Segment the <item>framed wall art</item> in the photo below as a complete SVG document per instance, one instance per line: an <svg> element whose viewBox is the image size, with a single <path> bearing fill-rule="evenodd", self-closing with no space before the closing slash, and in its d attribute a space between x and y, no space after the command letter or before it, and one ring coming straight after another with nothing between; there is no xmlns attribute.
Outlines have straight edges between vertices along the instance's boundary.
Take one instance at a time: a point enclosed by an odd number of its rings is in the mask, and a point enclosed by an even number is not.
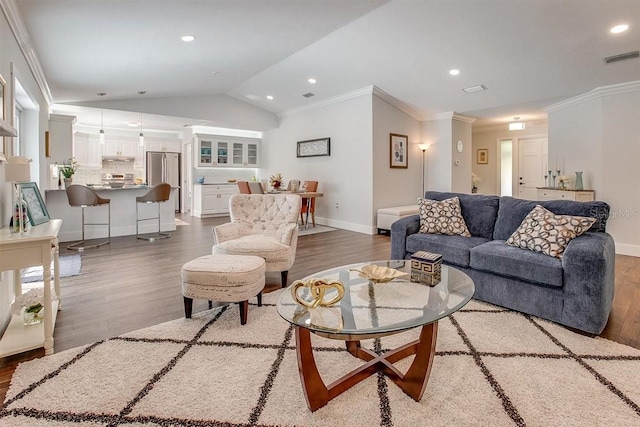
<svg viewBox="0 0 640 427"><path fill-rule="evenodd" d="M22 196L27 205L28 217L32 225L37 225L48 222L50 219L48 212L37 185L35 182L20 183Z"/></svg>
<svg viewBox="0 0 640 427"><path fill-rule="evenodd" d="M330 138L328 137L326 138L316 139L312 140L300 141L297 142L297 158L304 157L330 156Z"/></svg>
<svg viewBox="0 0 640 427"><path fill-rule="evenodd" d="M390 136L390 168L408 168L408 146L407 148L408 140L408 136L406 135L395 134L391 133Z"/></svg>
<svg viewBox="0 0 640 427"><path fill-rule="evenodd" d="M477 152L477 164L488 164L488 149L478 149Z"/></svg>

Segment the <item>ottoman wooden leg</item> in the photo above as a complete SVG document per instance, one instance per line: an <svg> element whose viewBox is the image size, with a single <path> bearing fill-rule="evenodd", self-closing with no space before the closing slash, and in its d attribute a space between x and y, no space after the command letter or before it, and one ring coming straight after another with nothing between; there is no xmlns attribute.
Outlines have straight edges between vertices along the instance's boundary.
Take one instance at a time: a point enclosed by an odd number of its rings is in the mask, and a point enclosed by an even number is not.
<svg viewBox="0 0 640 427"><path fill-rule="evenodd" d="M281 273L281 277L282 285L281 283L282 288L285 288L287 285L287 279L288 271L282 271Z"/></svg>
<svg viewBox="0 0 640 427"><path fill-rule="evenodd" d="M183 296L184 301L184 305L185 315L186 318L191 318L192 316L192 311L193 301L192 299L185 296L184 298Z"/></svg>
<svg viewBox="0 0 640 427"><path fill-rule="evenodd" d="M244 300L246 301L239 302L240 314L241 321L241 325L245 325L247 321L248 304L248 300Z"/></svg>
<svg viewBox="0 0 640 427"><path fill-rule="evenodd" d="M262 290L257 296L258 307L261 307L262 305Z"/></svg>
<svg viewBox="0 0 640 427"><path fill-rule="evenodd" d="M208 308L211 309L212 309L212 302L210 299L208 302Z"/></svg>

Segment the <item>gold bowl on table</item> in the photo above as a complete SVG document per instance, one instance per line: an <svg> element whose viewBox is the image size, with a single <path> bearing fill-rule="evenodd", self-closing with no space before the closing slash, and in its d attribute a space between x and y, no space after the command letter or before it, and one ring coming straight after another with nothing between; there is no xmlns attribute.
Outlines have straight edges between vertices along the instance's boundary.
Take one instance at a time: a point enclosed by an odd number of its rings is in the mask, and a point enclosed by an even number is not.
<svg viewBox="0 0 640 427"><path fill-rule="evenodd" d="M392 268L371 264L363 266L359 269L354 269L350 270L359 272L359 276L363 278L367 279L374 283L384 283L389 282L397 278L403 277L408 275L409 273L400 271Z"/></svg>

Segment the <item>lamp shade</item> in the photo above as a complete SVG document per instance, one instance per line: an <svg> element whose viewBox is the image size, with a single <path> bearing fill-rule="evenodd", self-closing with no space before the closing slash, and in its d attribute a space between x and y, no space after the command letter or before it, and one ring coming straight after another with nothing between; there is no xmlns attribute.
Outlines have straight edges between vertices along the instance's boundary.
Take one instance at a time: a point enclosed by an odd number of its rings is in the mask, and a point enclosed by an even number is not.
<svg viewBox="0 0 640 427"><path fill-rule="evenodd" d="M23 157L10 157L8 161L5 166L5 181L12 182L30 182L30 160Z"/></svg>

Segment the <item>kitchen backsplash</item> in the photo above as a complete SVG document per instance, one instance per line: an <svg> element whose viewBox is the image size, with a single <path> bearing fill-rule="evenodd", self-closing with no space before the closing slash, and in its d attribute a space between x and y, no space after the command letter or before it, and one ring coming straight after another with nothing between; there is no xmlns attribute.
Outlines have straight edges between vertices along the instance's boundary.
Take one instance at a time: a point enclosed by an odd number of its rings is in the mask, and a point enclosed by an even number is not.
<svg viewBox="0 0 640 427"><path fill-rule="evenodd" d="M236 168L232 169L218 168L214 169L210 168L196 168L193 175L194 183L197 183L199 178L204 178L204 183L216 183L225 182L229 179L235 179L241 181L251 181L254 176L256 176L257 170L252 168L246 169L242 169Z"/></svg>
<svg viewBox="0 0 640 427"><path fill-rule="evenodd" d="M143 168L134 168L134 164L131 162L103 162L103 169L93 168L89 168L79 167L74 175L74 182L78 184L98 184L102 183L102 173L134 173L134 179L141 179L143 182L146 181L145 173Z"/></svg>

